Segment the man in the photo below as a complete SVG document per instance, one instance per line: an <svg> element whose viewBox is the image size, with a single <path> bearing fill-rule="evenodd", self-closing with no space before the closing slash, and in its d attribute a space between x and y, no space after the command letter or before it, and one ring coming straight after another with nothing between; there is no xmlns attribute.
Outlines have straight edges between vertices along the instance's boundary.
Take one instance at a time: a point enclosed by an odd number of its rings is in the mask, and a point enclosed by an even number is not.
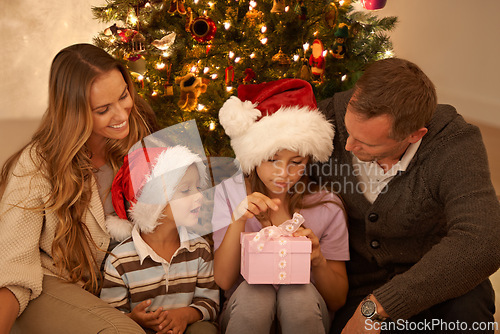
<svg viewBox="0 0 500 334"><path fill-rule="evenodd" d="M493 321L494 307L494 293L488 278L500 267L500 206L491 183L486 154L479 130L468 123L449 105L438 105L434 85L418 66L406 60L393 58L378 61L369 66L352 91L342 92L320 103L319 107L335 126L334 151L328 164L313 167L321 185L339 193L345 202L349 223L351 260L347 265L350 289L346 305L336 313L331 333L361 333L391 330L418 332L444 332L472 328L474 322Z"/></svg>

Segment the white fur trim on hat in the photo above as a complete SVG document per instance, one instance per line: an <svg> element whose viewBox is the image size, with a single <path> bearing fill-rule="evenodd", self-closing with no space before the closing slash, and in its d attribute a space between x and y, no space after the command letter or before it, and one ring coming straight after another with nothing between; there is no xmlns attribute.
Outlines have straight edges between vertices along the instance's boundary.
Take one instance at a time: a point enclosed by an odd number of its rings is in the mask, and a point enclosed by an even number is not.
<svg viewBox="0 0 500 334"><path fill-rule="evenodd" d="M130 217L133 223L138 225L139 229L145 233L151 233L159 224L158 220L161 218L163 210L175 192L179 183L190 165L195 164L197 168L200 178L200 186L204 187L207 181L207 177L206 168L199 156L183 146L174 146L159 154L154 162L151 174L146 178L146 182L137 197L137 201L129 210Z"/></svg>
<svg viewBox="0 0 500 334"><path fill-rule="evenodd" d="M324 162L328 160L333 149L333 143L334 131L333 126L318 109L311 109L307 107L283 107L271 115L263 117L248 128L246 132L238 136L231 137L231 144L244 173L248 174L263 161L272 158L279 150L286 149L297 152L302 156L311 156L313 161Z"/></svg>
<svg viewBox="0 0 500 334"><path fill-rule="evenodd" d="M223 105L219 112L219 121L224 128L227 135L231 137L238 136L247 131L247 130L255 121L255 120L261 116L261 111L255 108L257 104L254 104L250 101L241 101L237 96L231 96Z"/></svg>
<svg viewBox="0 0 500 334"><path fill-rule="evenodd" d="M106 227L109 234L116 240L121 242L129 237L131 233L133 226L131 222L125 219L122 219L117 216L111 215L106 217Z"/></svg>

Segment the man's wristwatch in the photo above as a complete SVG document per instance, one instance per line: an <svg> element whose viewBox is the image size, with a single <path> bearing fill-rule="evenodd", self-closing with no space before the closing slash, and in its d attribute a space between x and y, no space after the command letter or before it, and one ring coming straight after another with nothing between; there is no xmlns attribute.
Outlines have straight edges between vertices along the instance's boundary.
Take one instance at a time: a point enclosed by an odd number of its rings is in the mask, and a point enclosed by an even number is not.
<svg viewBox="0 0 500 334"><path fill-rule="evenodd" d="M382 316L378 313L377 312L377 307L375 302L370 299L370 295L364 298L361 304L361 312L363 316L367 318L375 321L382 322L386 320L387 318Z"/></svg>

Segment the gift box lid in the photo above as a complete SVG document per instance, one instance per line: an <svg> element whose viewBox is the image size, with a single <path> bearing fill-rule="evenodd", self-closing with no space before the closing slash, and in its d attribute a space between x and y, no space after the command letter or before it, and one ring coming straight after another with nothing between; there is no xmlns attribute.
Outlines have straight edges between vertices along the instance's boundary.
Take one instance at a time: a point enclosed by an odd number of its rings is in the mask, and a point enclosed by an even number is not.
<svg viewBox="0 0 500 334"><path fill-rule="evenodd" d="M294 236L282 236L266 240L259 238L259 234L256 232L242 232L240 238L240 242L243 248L247 248L249 253L274 253L285 247L292 253L311 253L312 245L311 240L304 236L292 237Z"/></svg>

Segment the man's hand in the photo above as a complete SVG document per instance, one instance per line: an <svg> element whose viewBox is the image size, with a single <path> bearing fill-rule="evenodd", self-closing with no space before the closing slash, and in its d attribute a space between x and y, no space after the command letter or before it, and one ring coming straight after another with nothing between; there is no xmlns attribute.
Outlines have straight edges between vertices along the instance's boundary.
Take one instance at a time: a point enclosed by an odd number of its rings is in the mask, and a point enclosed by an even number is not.
<svg viewBox="0 0 500 334"><path fill-rule="evenodd" d="M381 323L373 320L369 319L362 315L361 310L361 302L357 308L353 315L344 328L341 334L359 334L372 333L377 334L381 332ZM375 302L377 307L377 311L381 316L386 317L390 317L384 310L381 304L376 300L375 296L370 295L370 299Z"/></svg>

